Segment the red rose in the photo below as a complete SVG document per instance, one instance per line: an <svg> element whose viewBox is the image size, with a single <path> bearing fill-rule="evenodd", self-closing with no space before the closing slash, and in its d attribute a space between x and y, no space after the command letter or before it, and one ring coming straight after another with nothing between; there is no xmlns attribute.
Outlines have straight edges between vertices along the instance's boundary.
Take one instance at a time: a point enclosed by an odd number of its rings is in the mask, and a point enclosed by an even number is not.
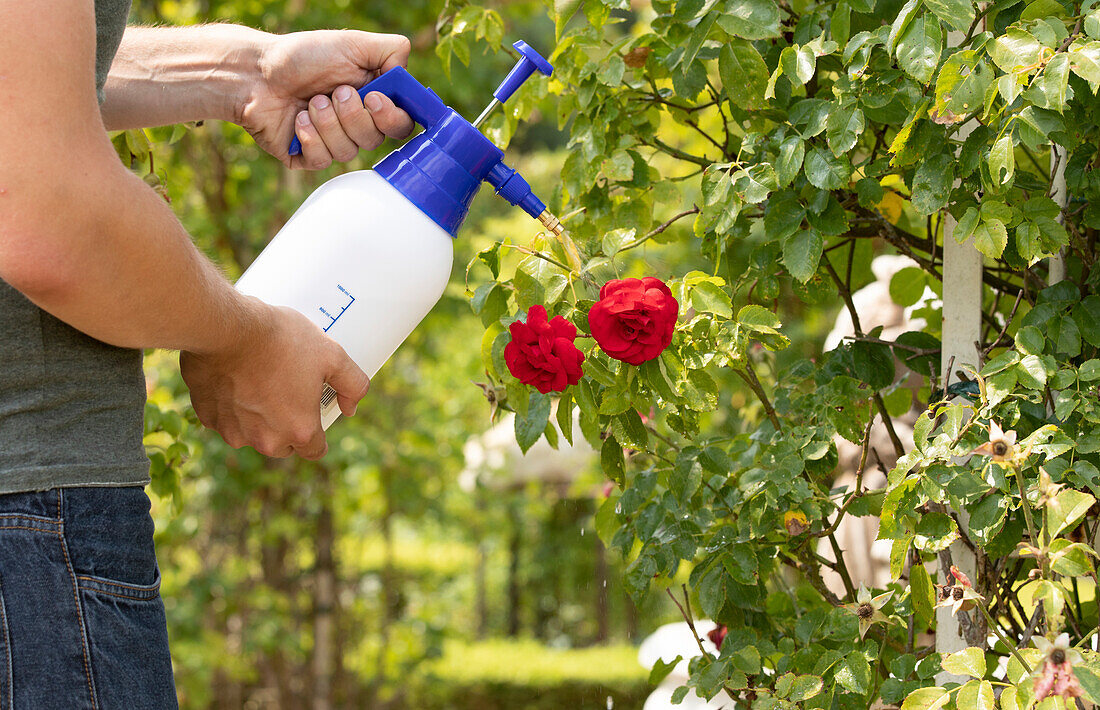
<svg viewBox="0 0 1100 710"><path fill-rule="evenodd" d="M569 385L576 384L581 379L584 356L573 343L577 333L575 326L562 317L557 316L548 321L545 307L536 304L529 309L526 323L516 321L510 325L512 340L505 346L504 355L508 370L522 383L534 386L543 394L553 391L562 391Z"/></svg>
<svg viewBox="0 0 1100 710"><path fill-rule="evenodd" d="M709 640L720 650L728 631L727 627L724 625L719 625L707 633Z"/></svg>
<svg viewBox="0 0 1100 710"><path fill-rule="evenodd" d="M600 300L596 302L589 312L589 325L593 336L601 349L611 357L636 366L655 358L670 344L678 314L678 303L667 286L657 278L648 277L641 279L612 280L605 283L600 292Z"/></svg>

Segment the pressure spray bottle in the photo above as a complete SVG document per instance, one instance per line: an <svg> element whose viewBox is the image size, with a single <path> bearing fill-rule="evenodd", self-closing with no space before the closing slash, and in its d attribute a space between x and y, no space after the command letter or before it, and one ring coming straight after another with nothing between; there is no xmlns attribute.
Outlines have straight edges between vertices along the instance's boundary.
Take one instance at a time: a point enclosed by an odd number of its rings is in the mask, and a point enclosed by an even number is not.
<svg viewBox="0 0 1100 710"><path fill-rule="evenodd" d="M493 95L493 101L471 124L400 67L393 68L358 90L361 98L373 90L385 94L425 130L381 160L373 169L346 173L323 184L302 205L236 283L236 289L273 305L290 307L308 316L338 343L370 378L374 375L441 297L452 269L453 240L482 181L490 183L501 197L533 216L558 235L562 228L522 177L503 162L503 153L478 131L478 126L537 70L549 77L553 66L522 40L513 45L522 57ZM326 384L321 400L322 425L327 429L340 414L335 392ZM291 156L301 152L297 137L290 147Z"/></svg>

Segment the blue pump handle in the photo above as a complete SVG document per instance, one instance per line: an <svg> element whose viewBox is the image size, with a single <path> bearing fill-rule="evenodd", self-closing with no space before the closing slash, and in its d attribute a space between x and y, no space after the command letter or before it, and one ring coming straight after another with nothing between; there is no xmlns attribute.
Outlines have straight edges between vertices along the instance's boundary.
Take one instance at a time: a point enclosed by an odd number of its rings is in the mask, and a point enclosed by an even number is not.
<svg viewBox="0 0 1100 710"><path fill-rule="evenodd" d="M414 78L402 67L394 67L359 89L358 94L362 100L367 93L377 91L389 97L395 105L410 115L415 122L426 128L432 127L446 116L450 110L437 95ZM299 138L295 135L289 147L289 155L293 156L301 154L301 144Z"/></svg>
<svg viewBox="0 0 1100 710"><path fill-rule="evenodd" d="M514 93L532 74L536 69L541 73L547 76L552 76L553 66L535 50L524 41L520 40L512 45L520 53L521 57L519 61L492 95L501 103L505 103Z"/></svg>

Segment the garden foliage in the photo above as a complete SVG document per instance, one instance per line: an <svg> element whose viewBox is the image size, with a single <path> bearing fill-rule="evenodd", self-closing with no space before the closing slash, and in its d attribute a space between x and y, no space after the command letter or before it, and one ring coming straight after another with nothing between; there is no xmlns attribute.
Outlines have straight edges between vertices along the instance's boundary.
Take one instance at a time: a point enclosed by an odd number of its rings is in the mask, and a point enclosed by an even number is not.
<svg viewBox="0 0 1100 710"><path fill-rule="evenodd" d="M1100 8L1062 0L836 0L653 0L651 7L619 0L558 0L550 11L557 28L554 77L525 89L511 113L493 128L505 140L534 106L554 107L570 142L551 207L566 219L567 238L518 236L481 252L466 272L474 310L484 322L483 363L516 416L519 445L584 437L601 451L602 468L615 486L595 517L600 537L631 561L624 580L633 594L670 593L689 615L707 615L729 629L719 654L694 659L689 686L708 698L723 690L758 707L866 707L878 702L912 708L1026 707L1053 691L1100 701L1100 665L1090 653L1071 667L1080 688L1048 683L1065 650L1035 650L1033 639L1068 632L1071 643L1089 647L1097 626L1094 555L1100 475L1100 306L1094 262L1100 176L1094 169L1100 132ZM608 279L646 276L662 278L681 304L671 347L638 366L611 359L588 339L587 315ZM511 378L503 360L510 325L534 305L571 321L580 332L584 377L558 395L539 393ZM954 362L945 382L939 364L944 239L953 238L983 253L983 336L973 361ZM891 542L891 583L864 602L841 559L819 555L819 543L839 552L834 533L844 516L881 516L880 538ZM927 324L890 341L862 329L851 294L871 280L870 260L885 252L914 260L890 281L891 297ZM799 318L824 303L850 310L856 336L816 358ZM466 5L449 16L439 54L465 60L491 10ZM863 473L877 460L868 436L874 419L884 420L899 458L884 490L866 490ZM972 648L944 659L934 652L935 606L952 605ZM855 487L833 489L840 437L863 448ZM976 577L949 577L952 543L961 542L978 554ZM916 414L912 450L903 447L893 422ZM1064 251L1067 279L1053 284L1046 259ZM822 580L826 567L844 580L844 594L835 594ZM941 669L969 681L937 685ZM1070 199L1063 206L1056 191L1063 171ZM923 379L910 390L908 370ZM579 430L568 413L580 409Z"/></svg>

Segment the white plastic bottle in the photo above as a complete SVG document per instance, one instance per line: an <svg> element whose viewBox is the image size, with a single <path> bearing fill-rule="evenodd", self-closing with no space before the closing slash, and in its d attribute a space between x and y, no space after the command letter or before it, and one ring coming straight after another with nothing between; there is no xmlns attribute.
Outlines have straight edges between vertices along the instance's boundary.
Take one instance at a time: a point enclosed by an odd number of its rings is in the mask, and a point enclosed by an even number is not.
<svg viewBox="0 0 1100 710"><path fill-rule="evenodd" d="M453 237L372 170L351 172L328 181L300 208L237 282L237 289L273 305L288 306L305 314L343 347L349 355L371 378L440 299L449 278L453 259ZM322 402L322 423L326 429L340 414L332 389L327 389Z"/></svg>
<svg viewBox="0 0 1100 710"><path fill-rule="evenodd" d="M436 95L397 66L359 90L361 97L373 90L384 93L426 129L369 170L348 173L323 183L303 204L236 283L239 290L273 305L292 307L310 318L342 347L371 378L440 299L451 274L454 238L482 181L490 183L503 198L541 220L548 228L560 232L560 225L522 177L503 163L503 153L479 132L476 127L440 101ZM514 45L523 57L494 95L492 107L504 101L536 69L549 75L551 66L522 41ZM321 420L326 429L340 415L335 393L327 384L321 398ZM300 149L296 138L290 154Z"/></svg>

